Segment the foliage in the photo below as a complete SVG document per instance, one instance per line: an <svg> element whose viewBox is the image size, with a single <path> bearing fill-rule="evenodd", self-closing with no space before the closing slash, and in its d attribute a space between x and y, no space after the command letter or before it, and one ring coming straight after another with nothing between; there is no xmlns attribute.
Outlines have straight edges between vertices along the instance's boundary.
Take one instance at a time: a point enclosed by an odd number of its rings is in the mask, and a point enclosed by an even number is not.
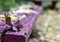
<svg viewBox="0 0 60 42"><path fill-rule="evenodd" d="M50 6L48 5L52 5L52 2L42 2L42 6L45 7Z"/></svg>
<svg viewBox="0 0 60 42"><path fill-rule="evenodd" d="M9 11L11 7L11 6L15 5L15 0L1 0L0 2L0 6L1 6L3 11Z"/></svg>
<svg viewBox="0 0 60 42"><path fill-rule="evenodd" d="M0 0L0 8L1 6L3 11L8 11L12 8L16 7L16 6L21 4L22 2L23 1L27 2L28 0Z"/></svg>

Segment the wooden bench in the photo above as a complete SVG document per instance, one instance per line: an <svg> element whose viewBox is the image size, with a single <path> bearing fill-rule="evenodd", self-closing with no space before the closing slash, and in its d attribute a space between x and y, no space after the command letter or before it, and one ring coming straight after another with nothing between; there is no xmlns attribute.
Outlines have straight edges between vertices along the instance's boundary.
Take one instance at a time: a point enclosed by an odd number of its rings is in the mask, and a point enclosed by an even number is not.
<svg viewBox="0 0 60 42"><path fill-rule="evenodd" d="M23 25L23 27L19 29L21 30L18 32L7 31L4 36L3 41L4 42L27 42L28 39L33 29L33 27L35 23L35 20L36 22L38 15L39 17L39 13L43 10L41 9L43 8L38 6L38 7L34 9L38 12L38 14L28 14L26 18L20 21ZM24 14L23 13L23 15L24 15Z"/></svg>

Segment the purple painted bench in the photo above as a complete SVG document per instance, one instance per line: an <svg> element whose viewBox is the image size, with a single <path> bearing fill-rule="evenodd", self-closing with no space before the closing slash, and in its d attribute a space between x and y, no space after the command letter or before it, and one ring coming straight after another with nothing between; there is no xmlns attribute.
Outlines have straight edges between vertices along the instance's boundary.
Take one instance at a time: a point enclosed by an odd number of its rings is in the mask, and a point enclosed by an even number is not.
<svg viewBox="0 0 60 42"><path fill-rule="evenodd" d="M4 42L26 42L28 38L32 31L34 23L37 17L37 14L30 14L25 18L27 19L22 20L21 23L22 23L24 27L21 29L20 30L20 31L16 33L17 32L13 32L7 31L4 38Z"/></svg>
<svg viewBox="0 0 60 42"><path fill-rule="evenodd" d="M34 9L38 12L38 14L29 14L27 16L25 19L21 20L21 22L23 24L23 28L21 28L19 32L12 32L12 31L7 31L4 36L3 42L27 42L28 39L33 29L34 24L38 16L39 16L39 14L42 11L42 7L39 6ZM8 27L9 30L9 27ZM4 27L6 29L6 28ZM1 28L0 29L1 30ZM4 29L3 30L4 31ZM21 14L20 15L21 15ZM24 14L23 14L24 15ZM0 27L1 27L1 26Z"/></svg>
<svg viewBox="0 0 60 42"><path fill-rule="evenodd" d="M0 24L0 42L2 39L2 37L5 32L10 29L10 26L5 23L5 21L2 21Z"/></svg>

